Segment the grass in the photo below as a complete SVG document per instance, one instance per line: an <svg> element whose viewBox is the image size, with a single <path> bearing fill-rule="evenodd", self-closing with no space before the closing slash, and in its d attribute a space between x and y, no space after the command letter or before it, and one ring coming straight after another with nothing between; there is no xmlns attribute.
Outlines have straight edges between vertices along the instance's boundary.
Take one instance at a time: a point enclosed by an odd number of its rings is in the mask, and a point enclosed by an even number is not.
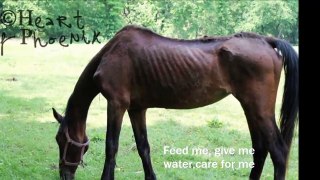
<svg viewBox="0 0 320 180"><path fill-rule="evenodd" d="M68 98L71 93L80 74L88 62L100 49L104 45L72 45L68 48L64 48L57 45L50 45L45 48L34 49L31 45L24 46L15 41L8 41L5 45L5 55L0 57L0 179L8 180L15 179L58 179L58 149L54 139L58 126L52 116L51 107L54 107L63 112ZM167 161L180 161L203 162L224 160L238 162L243 161L252 162L252 155L225 155L218 157L206 155L164 155L162 147L167 146L178 148L192 147L206 148L211 151L218 147L235 148L251 148L251 142L247 124L242 110L238 101L231 95L217 103L201 108L190 110L149 109L147 113L147 122L152 161L158 179L235 179L248 179L250 168L235 170L223 168L199 169L165 169L163 163ZM104 144L106 125L106 100L99 94L94 100L90 109L87 122L87 133L92 141L88 152L85 156L85 168L79 167L76 176L77 180L100 179L104 161ZM130 122L126 113L121 131L119 152L117 158L116 179L143 179L144 177L142 165L136 149ZM298 138L295 137L291 151L287 180L293 180L298 179ZM273 179L273 167L269 155L261 179ZM279 110L282 94L280 88L277 103L277 113Z"/></svg>
<svg viewBox="0 0 320 180"><path fill-rule="evenodd" d="M208 126L212 128L221 128L223 125L223 123L218 120L216 116L215 118L214 118L208 122Z"/></svg>

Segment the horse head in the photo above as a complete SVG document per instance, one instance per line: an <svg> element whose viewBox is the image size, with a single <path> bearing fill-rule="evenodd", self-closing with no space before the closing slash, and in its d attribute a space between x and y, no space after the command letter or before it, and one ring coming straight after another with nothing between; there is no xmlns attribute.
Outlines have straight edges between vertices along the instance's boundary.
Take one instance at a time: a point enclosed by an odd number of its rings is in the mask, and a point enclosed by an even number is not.
<svg viewBox="0 0 320 180"><path fill-rule="evenodd" d="M60 125L58 131L56 135L56 141L59 147L59 167L60 179L65 180L67 180L74 179L74 175L79 165L82 165L83 161L83 156L86 152L88 150L89 140L87 136L85 135L83 139L84 143L81 142L79 137L79 133L74 130L74 128L68 127L68 122L67 124L66 118L61 115L53 108L53 114L55 118L59 123Z"/></svg>

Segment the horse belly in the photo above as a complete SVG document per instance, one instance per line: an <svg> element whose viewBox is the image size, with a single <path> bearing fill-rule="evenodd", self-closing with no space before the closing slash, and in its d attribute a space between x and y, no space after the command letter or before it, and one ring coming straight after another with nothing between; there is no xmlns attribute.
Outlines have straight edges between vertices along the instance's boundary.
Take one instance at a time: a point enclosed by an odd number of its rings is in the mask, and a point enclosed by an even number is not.
<svg viewBox="0 0 320 180"><path fill-rule="evenodd" d="M154 101L149 104L153 106L153 107L157 107L175 109L188 109L200 107L208 105L216 102L222 99L228 95L229 93L226 91L222 89L202 89L198 88L200 89L191 89L187 91L182 92L179 94L175 93L171 94L170 93L166 94L159 94L159 98L154 98Z"/></svg>

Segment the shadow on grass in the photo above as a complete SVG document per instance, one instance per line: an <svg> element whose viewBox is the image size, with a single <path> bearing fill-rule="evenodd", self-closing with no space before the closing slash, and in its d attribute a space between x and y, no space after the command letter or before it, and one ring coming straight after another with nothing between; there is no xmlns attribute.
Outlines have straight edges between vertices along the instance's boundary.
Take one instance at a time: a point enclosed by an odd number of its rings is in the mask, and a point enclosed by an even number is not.
<svg viewBox="0 0 320 180"><path fill-rule="evenodd" d="M0 90L0 125L1 129L0 134L0 175L1 179L20 179L24 178L31 179L58 179L58 149L54 138L58 127L58 123L47 122L43 123L35 120L44 114L45 109L50 109L46 100L42 98L26 99L7 95L10 93ZM151 156L155 172L159 179L247 179L251 169L245 169L235 170L224 168L164 168L164 162L217 162L221 162L221 160L238 162L242 161L249 162L253 161L251 155L244 156L230 155L218 156L192 155L190 150L195 147L204 149L205 148L212 152L216 148L222 147L238 149L239 148L251 148L251 143L249 132L245 133L235 130L228 129L227 124L223 124L217 128L209 125L197 126L187 126L172 120L158 121L148 126L149 141L151 148ZM131 126L127 125L123 125L121 133L117 158L116 179L144 179L144 175L141 161L136 148ZM90 147L88 152L85 156L85 168L78 168L76 176L78 180L93 179L100 179L104 163L105 135L106 128L88 128L87 133L91 141ZM164 154L163 150L164 146L169 146L173 148L189 148L188 154L174 154L176 155ZM263 175L267 179L272 179L273 175L273 165L269 162L266 166ZM291 172L296 171L296 165L293 165Z"/></svg>
<svg viewBox="0 0 320 180"><path fill-rule="evenodd" d="M43 112L45 107L46 107L47 103L45 98L35 98L27 99L29 98L16 97L12 95L11 96L9 91L6 91L0 90L0 117L1 119L1 116L8 116L12 117L25 116L27 115L26 119L30 119L30 116L37 115L35 114Z"/></svg>
<svg viewBox="0 0 320 180"><path fill-rule="evenodd" d="M42 123L35 120L39 119L39 115L44 114L47 103L45 98L34 98L30 99L12 96L11 97L10 92L0 90L0 129L1 127L0 136L0 179L42 179L45 177L48 179L58 179L58 175L56 171L56 165L58 161L58 152L54 151L57 147L54 140L54 135L58 125L51 123Z"/></svg>
<svg viewBox="0 0 320 180"><path fill-rule="evenodd" d="M242 161L252 162L252 155L239 156L235 155L214 156L198 155L192 154L192 148L208 149L211 153L216 148L222 147L238 149L241 148L251 148L251 142L249 132L247 134L234 130L229 130L225 127L217 128L212 128L208 126L202 126L196 127L190 126L186 126L171 120L166 121L160 121L148 126L148 136L151 149L151 156L154 168L158 179L235 179L248 179L250 169L235 170L220 168L194 168L195 162L219 162L222 160L239 162ZM117 164L116 175L117 179L144 179L143 168L137 150L131 127L132 126L124 125L121 130L119 150L117 157ZM77 177L81 179L96 177L101 175L104 161L105 133L105 128L94 128L86 130L91 140L91 146L86 156L86 168L78 171ZM165 168L164 163L167 162L193 162L193 167L189 168ZM164 154L164 146L169 146L173 148L188 148L188 154Z"/></svg>
<svg viewBox="0 0 320 180"><path fill-rule="evenodd" d="M253 158L251 154L243 155L238 154L239 148L251 148L251 139L249 134L242 131L234 130L228 128L226 123L219 128L212 128L209 124L205 126L186 126L171 119L166 121L158 121L153 124L148 126L148 136L151 149L151 157L154 169L158 179L181 179L185 180L198 179L202 180L211 179L248 179L251 169L249 166L234 170L231 168L221 167L221 161L235 162L235 168L240 162L251 163ZM128 125L123 125L121 132L119 146L119 151L117 155L117 162L116 175L117 179L144 179L143 168L137 150L131 127ZM87 133L91 139L91 146L86 156L86 168L78 170L77 177L81 179L91 178L99 179L103 169L104 160L105 136L105 128L89 128ZM296 179L298 176L298 155L297 153L298 143L295 138L295 142L291 151L288 169L287 179ZM192 148L208 149L211 153L216 149L221 147L228 148L234 148L236 151L235 155L198 155L192 154ZM261 179L273 179L273 165L268 155ZM164 162L192 162L193 168L165 168ZM188 147L188 154L164 154L164 146L168 146L174 148L184 148ZM208 162L218 162L218 168L203 167L199 168L194 168L194 164L198 162L206 164Z"/></svg>

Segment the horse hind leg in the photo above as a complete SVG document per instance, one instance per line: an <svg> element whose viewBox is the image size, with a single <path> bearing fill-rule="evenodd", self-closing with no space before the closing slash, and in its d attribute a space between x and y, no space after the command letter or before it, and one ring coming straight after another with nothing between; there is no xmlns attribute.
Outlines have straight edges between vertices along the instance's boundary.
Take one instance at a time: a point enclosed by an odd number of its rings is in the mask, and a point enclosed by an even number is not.
<svg viewBox="0 0 320 180"><path fill-rule="evenodd" d="M284 142L279 130L276 125L274 116L272 117L263 117L259 115L247 115L248 122L251 136L252 142L252 146L255 151L253 156L254 160L254 167L251 171L250 175L250 179L255 180L260 178L263 168L266 157L268 152L270 152L271 158L273 162L274 166L274 179L280 180L285 178L286 168L286 164L287 148ZM251 122L255 120L257 122Z"/></svg>
<svg viewBox="0 0 320 180"><path fill-rule="evenodd" d="M244 110L247 119L251 137L252 141L252 145L255 150L255 154L253 155L254 161L254 167L251 171L250 175L250 179L260 179L266 157L268 152L270 153L271 157L274 167L274 180L281 180L285 179L286 169L286 161L288 153L288 149L275 122L275 115L274 111L276 94L271 93L270 86L260 84L258 88L251 84L251 90L246 90L241 92L251 92L249 93L238 94L236 97L240 102ZM256 91L256 89L260 89L260 92Z"/></svg>
<svg viewBox="0 0 320 180"><path fill-rule="evenodd" d="M254 162L254 166L250 174L250 179L254 180L259 179L260 179L265 161L268 152L267 148L264 143L263 139L262 134L257 131L253 125L253 122L249 122L251 123L248 123L250 131L252 143L252 146L255 151L255 152L253 155Z"/></svg>

